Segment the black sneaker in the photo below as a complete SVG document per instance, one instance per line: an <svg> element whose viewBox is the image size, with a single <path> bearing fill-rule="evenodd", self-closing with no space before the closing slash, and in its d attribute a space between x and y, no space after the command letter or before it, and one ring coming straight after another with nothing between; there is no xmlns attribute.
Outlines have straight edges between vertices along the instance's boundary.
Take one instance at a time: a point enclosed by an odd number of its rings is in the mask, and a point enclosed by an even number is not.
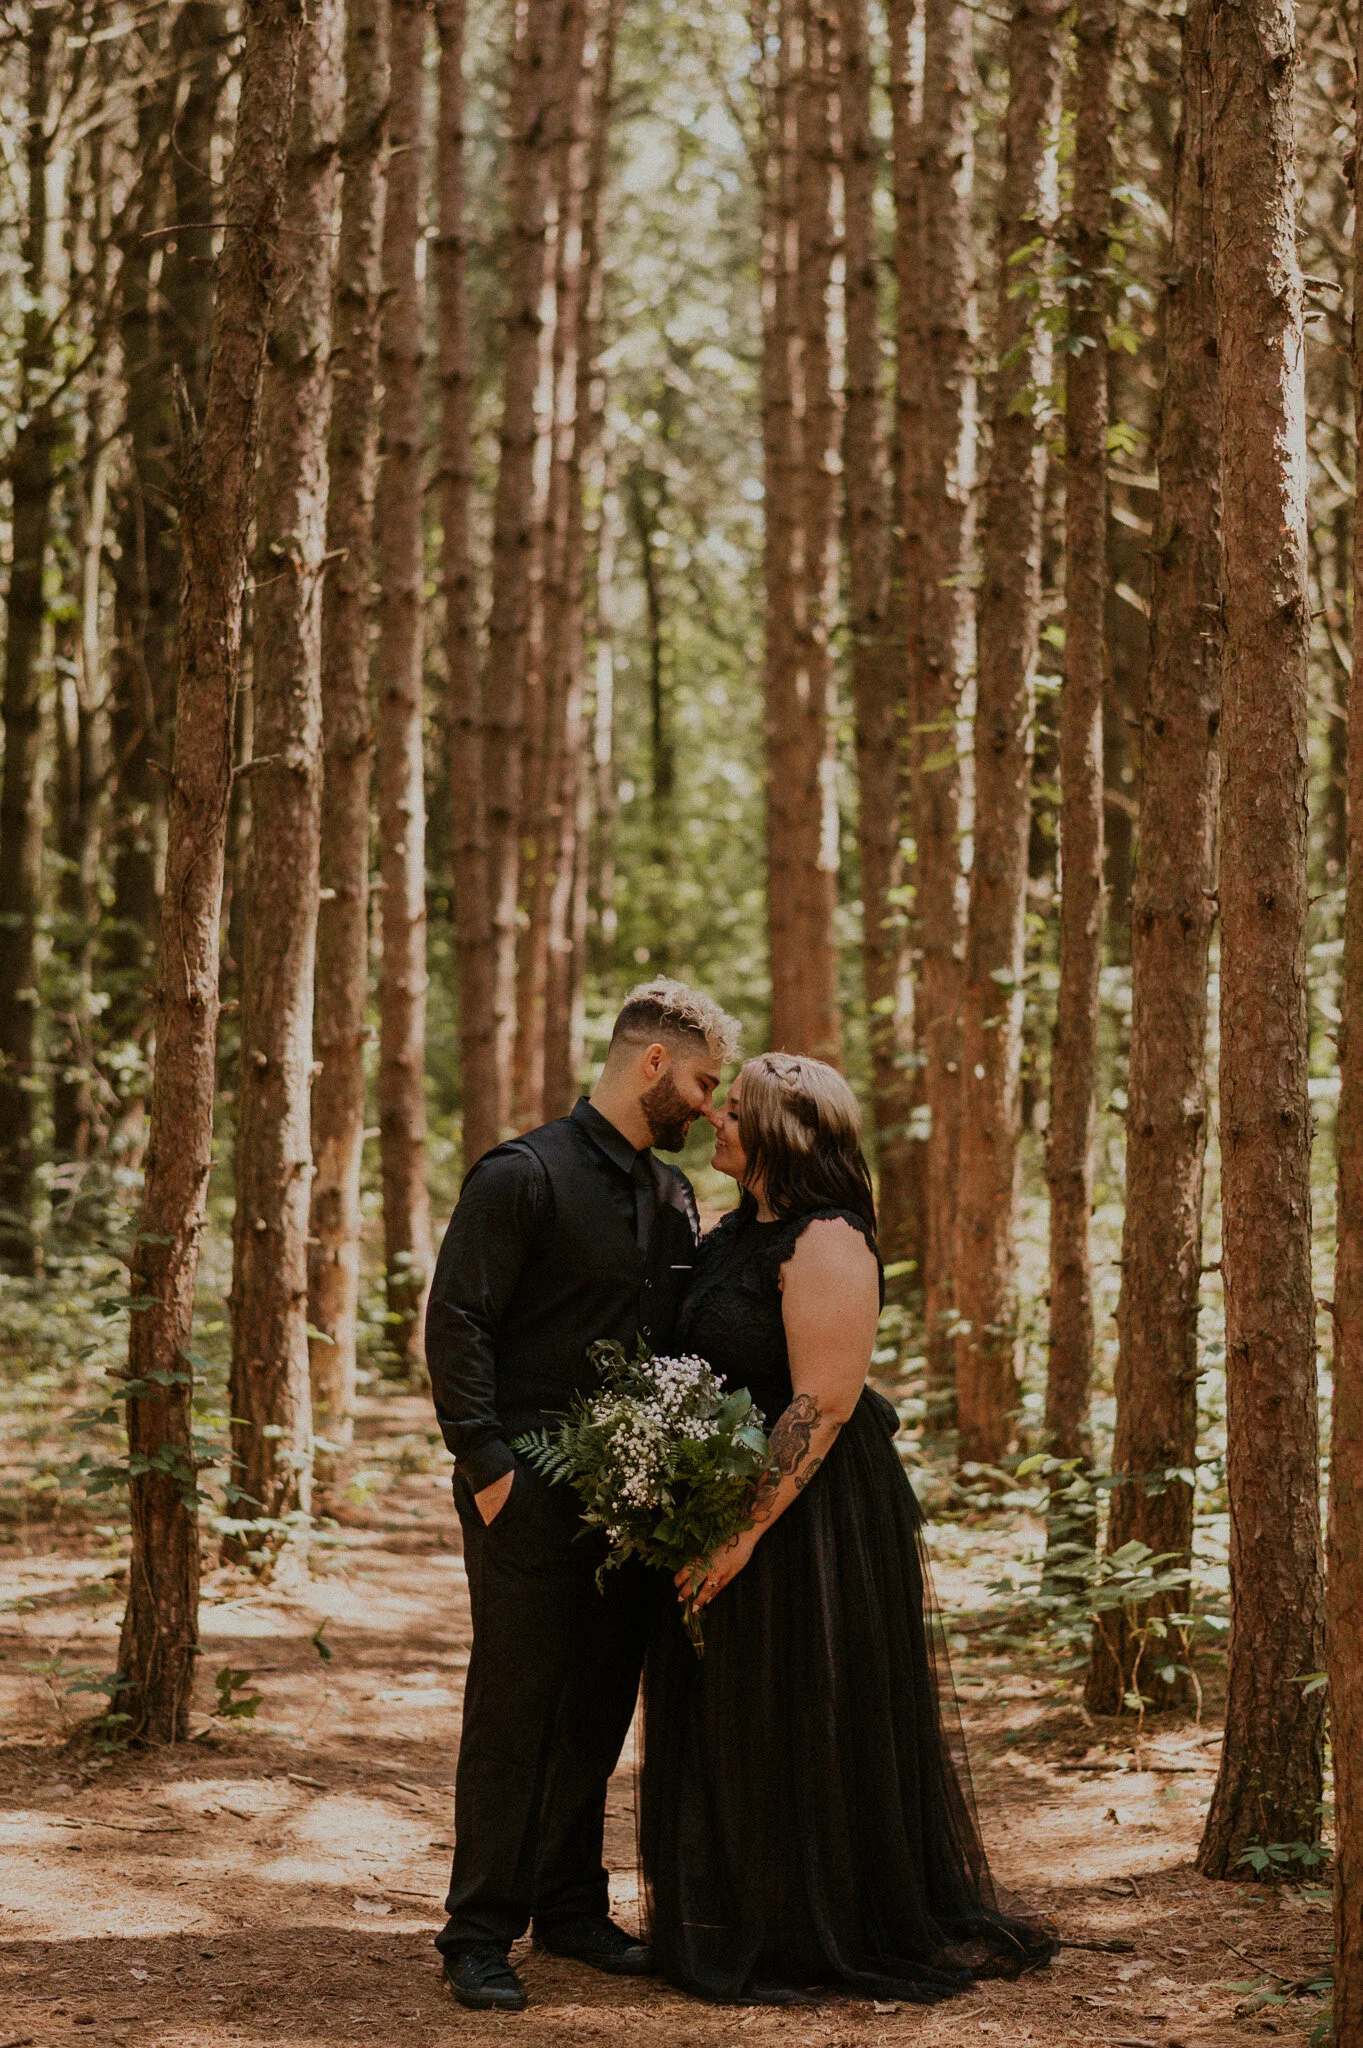
<svg viewBox="0 0 1363 2048"><path fill-rule="evenodd" d="M608 1918L581 1917L553 1923L546 1929L535 1927L535 1941L538 1946L559 1957L576 1960L604 1973L623 1976L644 1976L650 1974L652 1967L651 1951L648 1946L628 1935Z"/></svg>
<svg viewBox="0 0 1363 2048"><path fill-rule="evenodd" d="M444 1957L443 1975L455 1999L470 2010L524 2011L528 2002L524 1987L502 1949L493 1942L465 1945Z"/></svg>

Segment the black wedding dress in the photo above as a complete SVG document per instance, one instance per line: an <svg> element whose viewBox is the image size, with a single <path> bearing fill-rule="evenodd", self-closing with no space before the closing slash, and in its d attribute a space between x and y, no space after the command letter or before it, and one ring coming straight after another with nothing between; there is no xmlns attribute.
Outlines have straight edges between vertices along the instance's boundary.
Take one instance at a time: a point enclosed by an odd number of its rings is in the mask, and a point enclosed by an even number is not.
<svg viewBox="0 0 1363 2048"><path fill-rule="evenodd" d="M1020 1973L1047 1960L1054 1945L1043 1925L999 1909L968 1797L968 1782L944 1731L943 1700L955 1719L948 1680L939 1679L929 1628L920 1507L892 1442L889 1406L868 1390L808 1487L761 1538L745 1568L706 1609L704 1658L697 1657L673 1608L663 1613L646 1658L644 1755L639 1788L640 1860L655 1969L681 1989L711 2000L785 2004L828 1986L855 1996L931 2002L964 1989L976 1976ZM674 1349L704 1356L730 1387L748 1386L771 1428L792 1397L778 1277L809 1217L763 1225L736 1211L704 1240Z"/></svg>

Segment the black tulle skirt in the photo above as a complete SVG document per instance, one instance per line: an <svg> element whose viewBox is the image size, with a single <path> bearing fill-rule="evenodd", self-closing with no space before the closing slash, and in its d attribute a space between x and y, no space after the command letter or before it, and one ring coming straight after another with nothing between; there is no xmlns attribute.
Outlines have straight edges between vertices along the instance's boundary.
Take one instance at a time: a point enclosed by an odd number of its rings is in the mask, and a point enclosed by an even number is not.
<svg viewBox="0 0 1363 2048"><path fill-rule="evenodd" d="M1054 1945L1044 1923L1003 1909L992 1886L975 1819L938 1627L929 1609L918 1503L873 1399L865 1395L812 1484L760 1540L746 1568L705 1611L705 1654L698 1658L673 1610L666 1611L651 1642L645 1673L645 1736L638 1805L643 1892L656 1969L677 1987L714 2001L783 2003L832 1986L850 1995L928 2002L959 1992L980 1975L1014 1975L1047 1961Z"/></svg>

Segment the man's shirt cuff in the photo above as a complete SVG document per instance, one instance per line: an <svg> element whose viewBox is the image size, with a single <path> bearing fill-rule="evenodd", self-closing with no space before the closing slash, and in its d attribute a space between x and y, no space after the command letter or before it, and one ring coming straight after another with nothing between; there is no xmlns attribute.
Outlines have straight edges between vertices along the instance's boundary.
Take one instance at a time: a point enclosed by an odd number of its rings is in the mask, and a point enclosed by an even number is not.
<svg viewBox="0 0 1363 2048"><path fill-rule="evenodd" d="M475 1494L489 1486L516 1468L516 1459L507 1443L500 1439L494 1439L457 1456L456 1470Z"/></svg>

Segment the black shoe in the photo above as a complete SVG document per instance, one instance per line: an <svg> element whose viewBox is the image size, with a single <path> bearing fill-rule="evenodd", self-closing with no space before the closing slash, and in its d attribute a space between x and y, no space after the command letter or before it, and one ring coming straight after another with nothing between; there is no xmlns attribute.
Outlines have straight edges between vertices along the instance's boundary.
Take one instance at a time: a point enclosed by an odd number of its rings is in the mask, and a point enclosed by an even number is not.
<svg viewBox="0 0 1363 2048"><path fill-rule="evenodd" d="M524 1987L501 1948L491 1941L462 1947L445 1956L443 1974L455 1999L470 2010L524 2011L528 2002Z"/></svg>
<svg viewBox="0 0 1363 2048"><path fill-rule="evenodd" d="M555 1922L547 1929L535 1928L535 1944L556 1956L576 1960L604 1973L623 1976L644 1976L650 1974L652 1967L651 1949L629 1936L609 1919L584 1917Z"/></svg>

